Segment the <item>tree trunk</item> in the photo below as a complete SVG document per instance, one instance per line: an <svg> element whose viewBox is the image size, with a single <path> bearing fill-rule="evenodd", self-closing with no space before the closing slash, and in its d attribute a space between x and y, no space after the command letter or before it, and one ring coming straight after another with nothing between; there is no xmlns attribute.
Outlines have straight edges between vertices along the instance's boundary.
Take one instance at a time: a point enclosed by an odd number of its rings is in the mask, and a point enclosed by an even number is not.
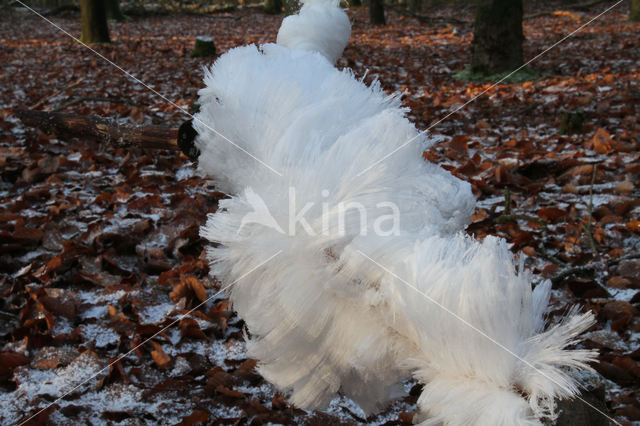
<svg viewBox="0 0 640 426"><path fill-rule="evenodd" d="M522 0L478 0L476 7L474 37L472 47L471 72L490 75L514 70L523 64L523 53L522 46L524 39L522 27L523 11L523 5Z"/></svg>
<svg viewBox="0 0 640 426"><path fill-rule="evenodd" d="M125 17L121 11L120 6L120 0L105 0L106 14L108 19L120 22L124 21Z"/></svg>
<svg viewBox="0 0 640 426"><path fill-rule="evenodd" d="M360 0L351 0L347 3L349 3L349 7L358 7L362 6L362 1Z"/></svg>
<svg viewBox="0 0 640 426"><path fill-rule="evenodd" d="M81 41L88 44L97 43L109 43L110 41L108 30L105 2L107 0L80 0L81 12L82 32Z"/></svg>
<svg viewBox="0 0 640 426"><path fill-rule="evenodd" d="M629 20L637 22L640 21L640 0L631 0L631 4L630 11Z"/></svg>
<svg viewBox="0 0 640 426"><path fill-rule="evenodd" d="M384 12L384 7L383 0L370 0L369 7L370 23L376 25L384 25L386 24Z"/></svg>
<svg viewBox="0 0 640 426"><path fill-rule="evenodd" d="M284 13L287 16L295 14L299 11L302 5L300 1L298 0L283 0Z"/></svg>
<svg viewBox="0 0 640 426"><path fill-rule="evenodd" d="M265 13L272 14L280 14L282 11L282 0L265 0L264 3L264 9Z"/></svg>

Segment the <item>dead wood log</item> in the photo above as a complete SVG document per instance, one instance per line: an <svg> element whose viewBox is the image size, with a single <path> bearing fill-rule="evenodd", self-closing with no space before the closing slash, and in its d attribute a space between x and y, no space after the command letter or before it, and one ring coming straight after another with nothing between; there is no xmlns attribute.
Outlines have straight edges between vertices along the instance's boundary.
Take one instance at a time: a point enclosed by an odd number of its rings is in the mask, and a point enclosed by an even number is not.
<svg viewBox="0 0 640 426"><path fill-rule="evenodd" d="M68 137L87 138L117 148L121 147L128 148L134 146L149 149L180 150L194 161L200 153L194 145L194 141L196 134L192 129L190 121L183 123L180 129L166 126L118 124L114 119L92 115L82 116L68 113L15 109L14 113L20 118L25 125L37 128L46 133L52 133L62 137Z"/></svg>

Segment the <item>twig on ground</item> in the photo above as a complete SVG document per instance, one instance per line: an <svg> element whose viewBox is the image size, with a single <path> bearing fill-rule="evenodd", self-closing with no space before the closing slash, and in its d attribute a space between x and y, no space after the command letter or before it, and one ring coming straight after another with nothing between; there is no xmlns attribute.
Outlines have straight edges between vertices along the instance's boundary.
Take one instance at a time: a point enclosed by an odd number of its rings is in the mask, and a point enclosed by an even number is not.
<svg viewBox="0 0 640 426"><path fill-rule="evenodd" d="M593 168L592 178L589 192L590 198L588 209L588 221L587 225L582 224L582 228L585 233L588 242L594 257L597 256L597 250L595 242L593 238L592 228L593 210L593 189L595 182L596 178L597 164L595 164Z"/></svg>
<svg viewBox="0 0 640 426"><path fill-rule="evenodd" d="M640 258L640 252L636 251L634 252L628 253L608 260L607 262L608 266L613 266L625 260L635 259Z"/></svg>
<svg viewBox="0 0 640 426"><path fill-rule="evenodd" d="M504 191L505 203L504 212L502 216L509 216L511 213L511 198L510 191L508 187L505 187Z"/></svg>
<svg viewBox="0 0 640 426"><path fill-rule="evenodd" d="M589 278L593 278L595 272L595 268L589 264L588 266L584 266L572 267L559 271L552 279L551 277L551 282L555 285L559 283L566 278L570 276L577 276Z"/></svg>
<svg viewBox="0 0 640 426"><path fill-rule="evenodd" d="M76 86L81 83L84 79L84 77L81 77L81 78L63 88L56 92L51 95L45 97L41 99L35 104L30 107L30 109L37 109L49 100L61 94L67 90Z"/></svg>
<svg viewBox="0 0 640 426"><path fill-rule="evenodd" d="M606 294L606 297L610 297L610 294L606 287L599 282L595 277L596 273L596 268L592 265L586 265L582 266L572 267L562 270L551 279L551 281L554 286L562 282L566 278L570 276L574 276L587 278L592 279L595 284Z"/></svg>
<svg viewBox="0 0 640 426"><path fill-rule="evenodd" d="M367 419L361 417L356 414L351 410L347 407L343 405L340 405L340 408L348 414L355 420L360 423L367 423Z"/></svg>
<svg viewBox="0 0 640 426"><path fill-rule="evenodd" d="M19 317L17 316L19 315L11 313L3 311L0 311L0 317L10 320L13 320Z"/></svg>

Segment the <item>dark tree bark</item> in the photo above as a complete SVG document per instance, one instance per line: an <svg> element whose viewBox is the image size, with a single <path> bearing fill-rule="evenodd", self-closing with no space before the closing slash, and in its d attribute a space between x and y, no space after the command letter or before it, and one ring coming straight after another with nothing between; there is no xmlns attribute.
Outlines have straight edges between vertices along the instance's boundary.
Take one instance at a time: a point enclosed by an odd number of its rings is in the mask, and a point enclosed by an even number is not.
<svg viewBox="0 0 640 426"><path fill-rule="evenodd" d="M386 23L384 12L384 7L383 0L370 0L369 7L370 23L376 25L385 25Z"/></svg>
<svg viewBox="0 0 640 426"><path fill-rule="evenodd" d="M120 0L105 0L106 14L108 19L120 22L124 21L125 17L121 11L120 6Z"/></svg>
<svg viewBox="0 0 640 426"><path fill-rule="evenodd" d="M110 41L108 30L105 0L80 0L81 12L82 32L81 41L85 43L109 43Z"/></svg>
<svg viewBox="0 0 640 426"><path fill-rule="evenodd" d="M278 14L282 12L282 0L265 0L264 5L264 9L265 13L272 14Z"/></svg>
<svg viewBox="0 0 640 426"><path fill-rule="evenodd" d="M476 5L474 37L472 47L471 72L490 75L514 70L523 64L523 51L522 46L524 39L522 27L523 13L523 5L522 0L478 0Z"/></svg>
<svg viewBox="0 0 640 426"><path fill-rule="evenodd" d="M351 0L348 2L350 7L358 7L362 6L362 1L360 0Z"/></svg>
<svg viewBox="0 0 640 426"><path fill-rule="evenodd" d="M640 21L640 0L631 0L631 4L629 18L630 21L634 21L636 22Z"/></svg>

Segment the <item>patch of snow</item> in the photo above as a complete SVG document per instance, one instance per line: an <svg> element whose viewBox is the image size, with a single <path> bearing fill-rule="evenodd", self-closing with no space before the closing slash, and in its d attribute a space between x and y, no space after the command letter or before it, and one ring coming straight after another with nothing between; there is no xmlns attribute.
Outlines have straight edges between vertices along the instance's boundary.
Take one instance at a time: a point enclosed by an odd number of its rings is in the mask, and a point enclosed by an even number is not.
<svg viewBox="0 0 640 426"><path fill-rule="evenodd" d="M244 413L240 408L235 407L221 406L210 409L213 418L219 419L232 418L238 418L242 417Z"/></svg>
<svg viewBox="0 0 640 426"><path fill-rule="evenodd" d="M73 323L64 317L56 316L52 333L54 335L66 334L70 334L74 329Z"/></svg>
<svg viewBox="0 0 640 426"><path fill-rule="evenodd" d="M217 340L212 344L208 345L210 349L209 353L207 353L207 357L212 364L225 367L226 365L225 360L243 360L247 358L247 349L245 341L235 341L231 340L228 344Z"/></svg>
<svg viewBox="0 0 640 426"><path fill-rule="evenodd" d="M84 310L79 314L80 318L85 319L91 318L102 319L107 315L108 311L108 305L94 305L89 308Z"/></svg>
<svg viewBox="0 0 640 426"><path fill-rule="evenodd" d="M146 306L140 311L138 313L140 320L140 324L154 324L163 322L167 315L173 311L175 306L171 303L162 303L164 304L148 305Z"/></svg>
<svg viewBox="0 0 640 426"><path fill-rule="evenodd" d="M628 302L638 293L639 289L624 289L612 288L608 288L609 292L615 300Z"/></svg>
<svg viewBox="0 0 640 426"><path fill-rule="evenodd" d="M77 162L82 158L82 154L78 152L74 152L76 153L69 154L67 157L67 160L71 162Z"/></svg>
<svg viewBox="0 0 640 426"><path fill-rule="evenodd" d="M367 417L366 413L362 409L359 405L349 398L342 396L340 396L333 399L330 403L326 411L330 413L334 414L348 421L353 421L353 417L347 413L345 413L345 409L356 415L361 418L366 419Z"/></svg>
<svg viewBox="0 0 640 426"><path fill-rule="evenodd" d="M95 348L104 348L110 345L114 345L118 343L120 337L119 334L112 329L101 324L85 324L81 326L86 340L93 341Z"/></svg>
<svg viewBox="0 0 640 426"><path fill-rule="evenodd" d="M169 377L177 377L185 375L191 371L191 367L188 361L183 356L179 356L175 358L174 367L168 374Z"/></svg>
<svg viewBox="0 0 640 426"><path fill-rule="evenodd" d="M592 341L607 348L612 350L616 350L625 351L627 347L622 341L618 335L610 330L605 329L601 329L590 332L584 334L583 337Z"/></svg>
<svg viewBox="0 0 640 426"><path fill-rule="evenodd" d="M478 200L476 204L478 208L483 208L487 209L492 207L493 205L498 204L503 204L504 202L504 196L492 196L494 197L490 197L480 200Z"/></svg>
<svg viewBox="0 0 640 426"><path fill-rule="evenodd" d="M37 249L37 250L30 251L28 252L24 255L18 258L19 263L29 263L36 258L44 254L50 253L46 250Z"/></svg>
<svg viewBox="0 0 640 426"><path fill-rule="evenodd" d="M86 351L79 356L67 366L62 368L43 370L31 369L19 367L14 374L18 387L14 392L10 393L8 399L19 403L20 400L35 398L40 395L48 395L55 398L61 397L66 393L76 388L80 390L88 388L93 385L93 381L82 383L105 367L98 362L97 356L90 351ZM0 401L0 412L3 412L7 405L3 397ZM21 404L20 409L25 408Z"/></svg>
<svg viewBox="0 0 640 426"><path fill-rule="evenodd" d="M132 296L138 295L139 291L137 290L127 291L122 289L114 292L107 293L103 290L95 291L81 291L77 293L78 297L84 302L93 304L98 303L112 304L117 302L119 299L128 294Z"/></svg>
<svg viewBox="0 0 640 426"><path fill-rule="evenodd" d="M184 166L177 170L175 175L177 180L180 181L193 177L195 175L195 171L194 167L191 163L189 164Z"/></svg>
<svg viewBox="0 0 640 426"><path fill-rule="evenodd" d="M265 382L260 387L252 386L235 386L234 389L238 391L242 392L246 394L250 394L257 399L265 401L266 400L270 401L274 396L276 392L275 388L270 384Z"/></svg>

